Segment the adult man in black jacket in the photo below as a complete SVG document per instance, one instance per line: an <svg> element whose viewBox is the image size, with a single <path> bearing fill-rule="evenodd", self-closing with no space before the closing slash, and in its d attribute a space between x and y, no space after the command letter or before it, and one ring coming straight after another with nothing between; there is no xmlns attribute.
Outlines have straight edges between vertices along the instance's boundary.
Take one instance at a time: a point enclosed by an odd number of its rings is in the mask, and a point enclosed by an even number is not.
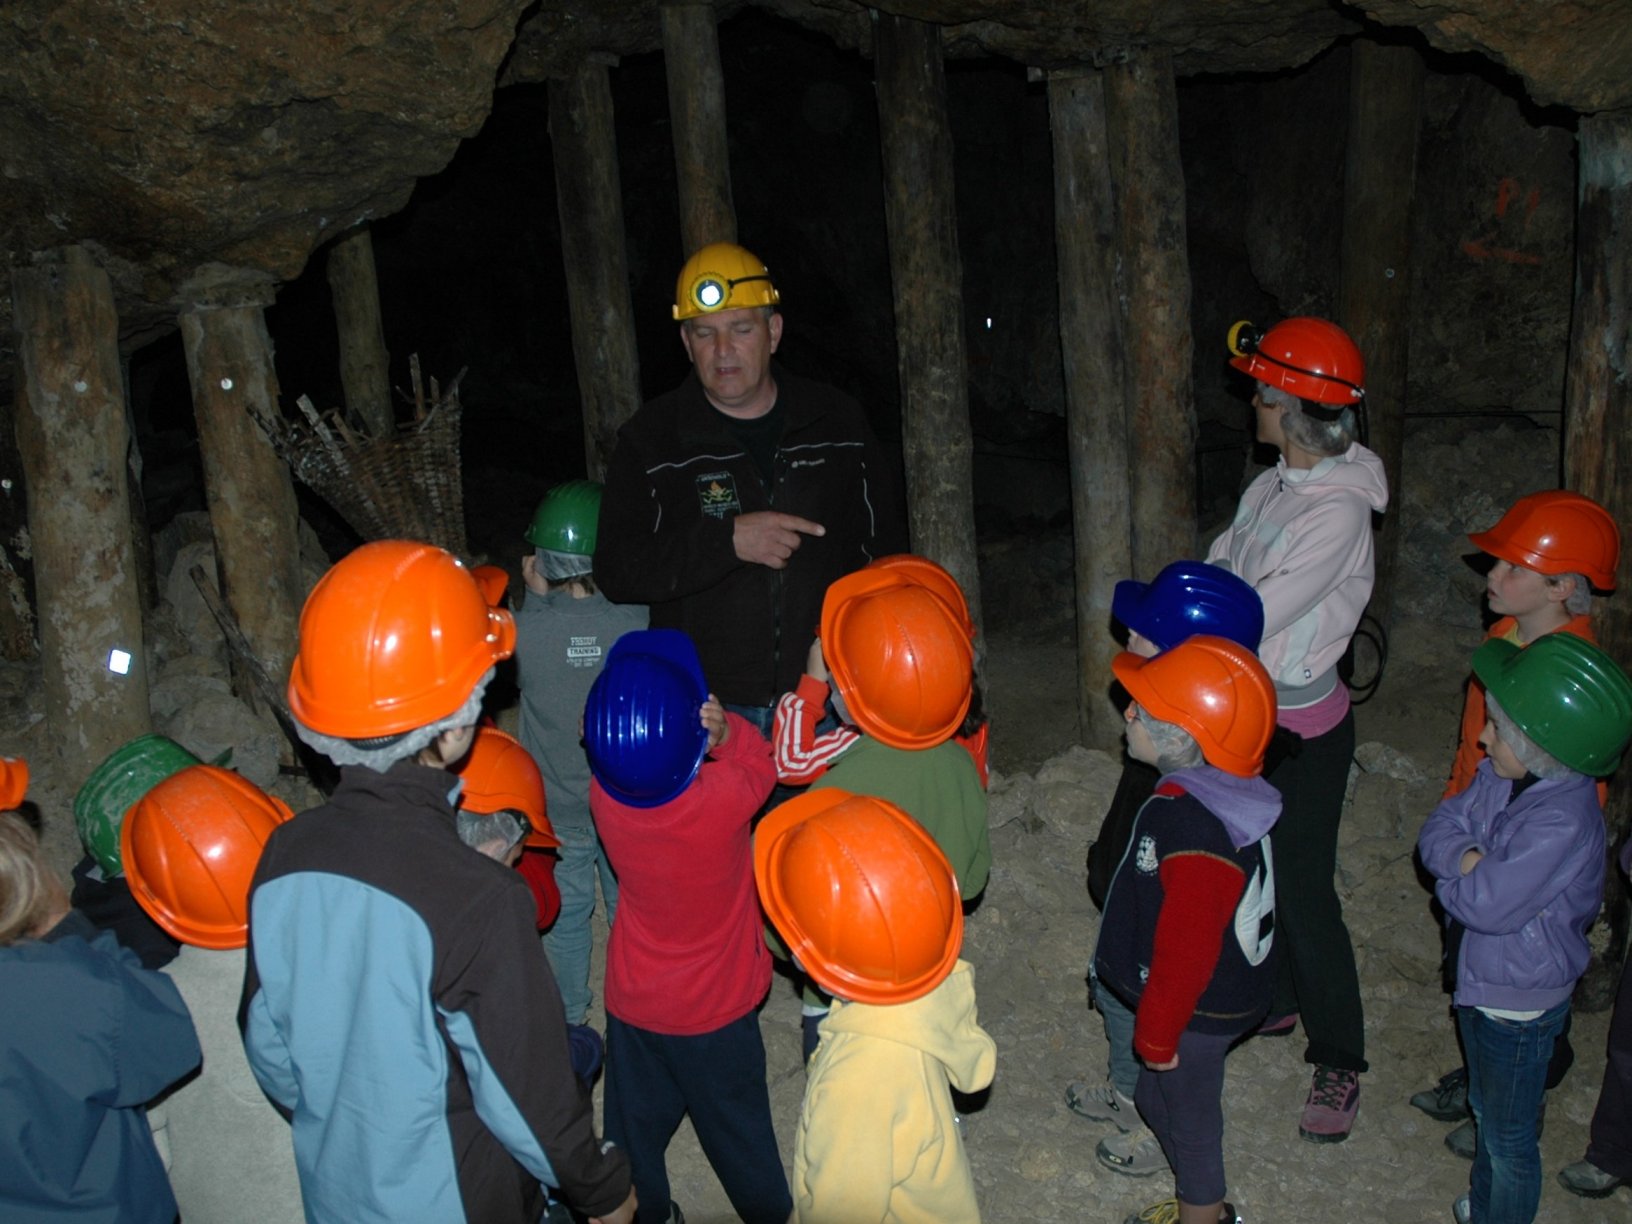
<svg viewBox="0 0 1632 1224"><path fill-rule="evenodd" d="M777 292L763 263L735 243L705 246L688 260L679 277L674 312L693 370L677 389L646 404L621 430L607 476L598 532L595 579L610 599L650 604L652 627L680 627L696 642L710 686L725 704L768 732L776 699L796 686L818 623L823 595L832 581L877 557L906 549L893 472L857 402L833 388L792 375L771 361L784 331Z"/></svg>

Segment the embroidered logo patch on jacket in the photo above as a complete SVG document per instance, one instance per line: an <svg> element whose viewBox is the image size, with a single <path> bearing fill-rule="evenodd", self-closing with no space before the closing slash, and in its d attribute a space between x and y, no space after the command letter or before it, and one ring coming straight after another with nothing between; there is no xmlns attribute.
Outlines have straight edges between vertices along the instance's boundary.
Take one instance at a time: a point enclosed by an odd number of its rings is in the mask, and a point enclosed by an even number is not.
<svg viewBox="0 0 1632 1224"><path fill-rule="evenodd" d="M741 512L741 505L736 488L734 475L729 471L701 474L695 478L701 510L704 514L718 519Z"/></svg>
<svg viewBox="0 0 1632 1224"><path fill-rule="evenodd" d="M1146 834L1141 837L1136 856L1135 863L1136 869L1143 873L1150 874L1156 872L1159 866L1154 838L1150 834Z"/></svg>

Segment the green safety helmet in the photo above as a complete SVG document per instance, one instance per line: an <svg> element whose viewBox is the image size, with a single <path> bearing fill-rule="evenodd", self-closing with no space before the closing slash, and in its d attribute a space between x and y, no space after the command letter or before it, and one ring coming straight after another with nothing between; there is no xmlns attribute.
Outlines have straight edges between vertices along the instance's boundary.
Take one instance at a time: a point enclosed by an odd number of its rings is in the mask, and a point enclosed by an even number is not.
<svg viewBox="0 0 1632 1224"><path fill-rule="evenodd" d="M595 550L598 520L603 486L597 481L573 480L556 485L546 494L537 507L525 538L536 547L551 551L591 557Z"/></svg>
<svg viewBox="0 0 1632 1224"><path fill-rule="evenodd" d="M186 768L202 764L199 758L174 741L155 733L132 739L109 755L89 776L74 798L73 809L75 825L86 851L96 861L107 878L122 876L121 829L126 813L158 783Z"/></svg>
<svg viewBox="0 0 1632 1224"><path fill-rule="evenodd" d="M1555 631L1522 648L1504 639L1489 639L1473 655L1473 671L1520 731L1545 752L1577 772L1597 777L1611 773L1632 734L1632 682L1623 669L1600 648L1573 634Z"/></svg>

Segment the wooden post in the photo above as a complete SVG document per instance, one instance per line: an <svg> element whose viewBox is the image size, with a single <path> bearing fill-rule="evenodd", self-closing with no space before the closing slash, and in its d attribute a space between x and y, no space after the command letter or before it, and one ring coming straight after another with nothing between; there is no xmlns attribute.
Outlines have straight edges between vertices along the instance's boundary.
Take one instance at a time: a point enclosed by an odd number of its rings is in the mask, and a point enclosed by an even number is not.
<svg viewBox="0 0 1632 1224"><path fill-rule="evenodd" d="M677 177L683 251L688 255L711 242L736 242L737 233L730 174L723 79L714 10L710 4L683 3L661 5L662 40Z"/></svg>
<svg viewBox="0 0 1632 1224"><path fill-rule="evenodd" d="M1365 359L1370 448L1382 459L1390 490L1390 510L1384 515L1377 543L1376 579L1369 609L1385 627L1391 622L1395 565L1398 551L1406 380L1408 317L1411 296L1410 253L1411 220L1424 73L1423 61L1415 48L1359 41L1352 45L1341 258L1341 292L1337 321L1351 334Z"/></svg>
<svg viewBox="0 0 1632 1224"><path fill-rule="evenodd" d="M1575 288L1565 394L1564 486L1601 502L1619 524L1632 523L1632 115L1623 112L1579 118ZM1577 1004L1584 1010L1603 1010L1613 1002L1627 940L1627 904L1617 868L1606 866L1606 891L1612 936L1609 949L1601 956L1595 954L1576 992ZM1605 650L1624 666L1632 662L1632 549L1622 547L1615 597L1594 601L1594 629ZM1612 859L1616 842L1632 823L1632 766L1624 761L1608 790L1607 817Z"/></svg>
<svg viewBox="0 0 1632 1224"><path fill-rule="evenodd" d="M982 622L973 513L972 458L961 285L962 269L956 226L952 145L938 26L878 12L875 21L875 52L887 224L900 370L903 444L911 537L914 550L943 564L964 588L976 625Z"/></svg>
<svg viewBox="0 0 1632 1224"><path fill-rule="evenodd" d="M1079 734L1087 746L1112 751L1123 732L1123 716L1108 697L1114 680L1109 663L1120 648L1111 632L1113 586L1132 573L1128 438L1116 245L1116 212L1110 174L1102 73L1094 69L1073 69L1049 74L1048 92L1053 151L1060 338L1064 363L1073 526L1077 632Z"/></svg>
<svg viewBox="0 0 1632 1224"><path fill-rule="evenodd" d="M27 475L49 739L73 777L81 777L123 743L152 730L139 591L135 577L127 482L129 437L118 348L119 326L109 277L83 248L70 246L47 262L12 271L13 308L21 375L18 385L17 441ZM121 672L114 651L128 652L128 670Z"/></svg>
<svg viewBox="0 0 1632 1224"><path fill-rule="evenodd" d="M1187 254L1184 183L1179 151L1177 101L1170 53L1142 49L1104 70L1107 126L1118 198L1119 247L1126 272L1127 313L1125 339L1128 397L1133 574L1148 580L1166 563L1196 554L1195 469L1196 426L1192 382L1191 288Z"/></svg>
<svg viewBox="0 0 1632 1224"><path fill-rule="evenodd" d="M298 552L298 513L290 474L250 411L277 416L279 389L261 303L239 301L229 304L199 303L179 316L195 410L220 591L264 669L274 676L287 677L296 650L299 612L304 596ZM234 674L234 691L253 706L255 690L250 677Z"/></svg>
<svg viewBox="0 0 1632 1224"><path fill-rule="evenodd" d="M389 379L389 356L385 341L370 228L365 223L336 239L327 252L326 267L336 320L340 354L340 370L346 405L352 415L375 437L390 437L395 423Z"/></svg>
<svg viewBox="0 0 1632 1224"><path fill-rule="evenodd" d="M600 480L616 442L616 431L641 403L638 354L631 306L612 103L606 61L583 63L569 79L549 81L550 127L574 351L582 402L587 476Z"/></svg>

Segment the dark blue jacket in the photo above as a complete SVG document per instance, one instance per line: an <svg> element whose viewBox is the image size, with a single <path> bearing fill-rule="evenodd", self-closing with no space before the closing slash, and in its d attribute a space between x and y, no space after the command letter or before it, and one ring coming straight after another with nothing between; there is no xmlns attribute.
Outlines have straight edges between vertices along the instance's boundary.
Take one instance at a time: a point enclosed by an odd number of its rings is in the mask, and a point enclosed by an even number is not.
<svg viewBox="0 0 1632 1224"><path fill-rule="evenodd" d="M201 1053L189 1013L175 985L163 973L142 968L136 956L75 911L42 938L0 947L0 1219L12 1224L95 1221L99 1224L171 1224L178 1210L147 1121L144 1104L200 1064Z"/></svg>

